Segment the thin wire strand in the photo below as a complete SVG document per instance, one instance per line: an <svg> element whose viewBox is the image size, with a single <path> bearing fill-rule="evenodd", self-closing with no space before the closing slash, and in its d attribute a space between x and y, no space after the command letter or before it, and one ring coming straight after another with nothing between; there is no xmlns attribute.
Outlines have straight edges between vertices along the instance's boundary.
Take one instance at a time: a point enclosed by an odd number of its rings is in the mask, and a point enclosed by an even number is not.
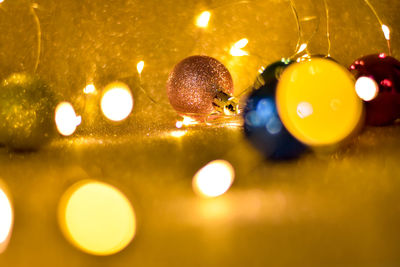
<svg viewBox="0 0 400 267"><path fill-rule="evenodd" d="M381 19L373 5L371 4L369 0L364 0L364 1L373 13L376 18L378 21L381 27L382 29L384 25L385 26L386 26ZM385 35L386 42L387 40L388 52L390 56L391 54L391 45L390 38L386 38L386 36Z"/></svg>
<svg viewBox="0 0 400 267"><path fill-rule="evenodd" d="M304 34L303 28L301 24L301 19L300 19L298 11L295 4L293 0L290 0L290 4L295 18L298 32L298 42L296 46L296 50L295 53L289 58L295 58L298 54L302 52L303 51L299 51L301 44L306 44L306 48L303 50L307 53L305 54L310 54L308 50L308 45L310 42L314 37L318 31L320 26L320 17L318 16L312 17L313 19L316 18L317 20L317 24L313 32L309 38L307 39L309 40L302 40L305 39Z"/></svg>
<svg viewBox="0 0 400 267"><path fill-rule="evenodd" d="M331 46L330 29L330 16L329 7L327 1L328 0L324 0L324 5L326 17L326 34L328 45L328 49L327 54L328 58L330 56Z"/></svg>
<svg viewBox="0 0 400 267"><path fill-rule="evenodd" d="M295 54L292 57L296 55L298 50L299 50L301 44L302 34L302 29L297 10L293 0L290 0L291 9L295 18L298 34L298 39L295 50Z"/></svg>
<svg viewBox="0 0 400 267"><path fill-rule="evenodd" d="M32 15L34 19L36 25L37 35L37 54L35 63L34 68L34 73L36 72L40 61L41 51L41 37L42 39L41 27L39 19L35 11L34 7L34 3L31 3L30 8L30 12Z"/></svg>

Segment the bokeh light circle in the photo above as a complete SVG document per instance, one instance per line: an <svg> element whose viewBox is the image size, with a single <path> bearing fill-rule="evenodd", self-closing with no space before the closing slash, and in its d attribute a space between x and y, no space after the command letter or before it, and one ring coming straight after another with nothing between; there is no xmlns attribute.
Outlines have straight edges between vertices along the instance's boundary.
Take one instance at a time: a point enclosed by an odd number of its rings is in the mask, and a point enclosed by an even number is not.
<svg viewBox="0 0 400 267"><path fill-rule="evenodd" d="M355 85L356 92L359 97L363 100L366 101L370 101L374 99L378 95L379 91L379 87L375 80L371 78L365 76L361 76L363 77L358 78Z"/></svg>
<svg viewBox="0 0 400 267"><path fill-rule="evenodd" d="M221 195L225 193L231 186L234 180L235 174L233 166L228 162L224 160L214 160L199 170L194 176L192 185L195 192L199 195L206 197L216 197Z"/></svg>
<svg viewBox="0 0 400 267"><path fill-rule="evenodd" d="M75 111L73 107L70 103L66 102L62 102L56 106L55 117L56 126L58 131L61 135L68 136L72 135L75 131L77 127L81 122L81 117L76 115Z"/></svg>
<svg viewBox="0 0 400 267"><path fill-rule="evenodd" d="M91 180L86 180L77 183L68 189L63 196L60 202L59 209L59 222L63 233L68 240L78 248L87 253L97 255L109 255L117 253L126 247L132 240L136 231L136 221L133 207L125 195L116 188L108 184Z"/></svg>
<svg viewBox="0 0 400 267"><path fill-rule="evenodd" d="M127 118L130 114L133 108L134 101L131 92L129 88L126 84L119 82L115 82L106 86L103 94L101 100L101 109L105 117L113 121L121 121Z"/></svg>
<svg viewBox="0 0 400 267"><path fill-rule="evenodd" d="M1 182L0 184L0 253L1 253L6 249L11 233L14 219L14 215L12 205L10 200L4 188L1 187Z"/></svg>

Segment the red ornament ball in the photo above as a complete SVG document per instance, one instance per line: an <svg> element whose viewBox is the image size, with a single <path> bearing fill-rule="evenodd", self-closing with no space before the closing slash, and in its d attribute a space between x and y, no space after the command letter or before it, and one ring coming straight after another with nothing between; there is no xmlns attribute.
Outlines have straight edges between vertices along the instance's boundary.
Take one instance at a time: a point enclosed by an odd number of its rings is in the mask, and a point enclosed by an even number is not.
<svg viewBox="0 0 400 267"><path fill-rule="evenodd" d="M357 80L356 83L356 90L358 95L365 101L366 111L366 123L369 125L381 126L390 124L400 117L400 62L396 59L383 53L366 56L356 60L349 68Z"/></svg>
<svg viewBox="0 0 400 267"><path fill-rule="evenodd" d="M170 74L167 83L167 93L170 103L175 110L182 115L193 114L210 114L214 109L213 104L213 100L219 91L232 95L234 90L232 77L227 68L217 60L211 57L205 56L191 56L183 60L176 65Z"/></svg>

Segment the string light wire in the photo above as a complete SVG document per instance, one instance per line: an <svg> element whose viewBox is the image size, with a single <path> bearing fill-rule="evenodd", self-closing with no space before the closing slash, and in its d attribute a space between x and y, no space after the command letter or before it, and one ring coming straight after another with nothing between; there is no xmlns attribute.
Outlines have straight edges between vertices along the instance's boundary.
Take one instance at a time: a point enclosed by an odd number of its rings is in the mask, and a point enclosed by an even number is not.
<svg viewBox="0 0 400 267"><path fill-rule="evenodd" d="M327 1L328 0L323 0L324 2L324 6L326 18L326 34L328 46L327 56L330 57L331 46L330 29L330 16L329 7Z"/></svg>
<svg viewBox="0 0 400 267"><path fill-rule="evenodd" d="M37 4L35 3L31 3L29 8L30 12L33 17L36 26L37 36L37 52L36 59L34 67L34 72L36 72L40 61L41 51L41 41L42 35L40 21L36 13L35 8L37 8Z"/></svg>
<svg viewBox="0 0 400 267"><path fill-rule="evenodd" d="M390 31L387 25L384 24L378 13L374 7L369 0L364 0L364 1L373 13L381 27L382 30L385 38L387 42L389 56L390 55L392 54L391 49L390 35Z"/></svg>

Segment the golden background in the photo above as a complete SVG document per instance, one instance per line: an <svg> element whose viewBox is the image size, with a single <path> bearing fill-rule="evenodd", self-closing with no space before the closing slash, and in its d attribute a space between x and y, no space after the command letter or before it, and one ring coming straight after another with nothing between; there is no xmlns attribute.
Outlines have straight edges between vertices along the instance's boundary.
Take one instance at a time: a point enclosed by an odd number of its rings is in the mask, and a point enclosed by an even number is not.
<svg viewBox="0 0 400 267"><path fill-rule="evenodd" d="M16 153L0 148L0 177L9 188L15 210L15 223L9 247L0 257L0 266L398 266L400 262L400 200L399 125L382 128L366 128L350 145L330 154L309 153L294 161L286 162L265 161L246 141L240 128L219 126L198 126L189 128L183 138L172 137L177 116L168 104L165 86L168 74L176 63L189 55L200 54L212 56L224 63L232 73L237 94L252 84L260 67L293 54L298 40L295 20L288 1L280 0L253 1L111 0L67 0L63 1L39 0L34 9L40 22L41 34L41 53L37 73L59 93L60 97L73 103L80 114L95 112L92 119L84 120L74 137L59 138L38 152ZM64 191L75 182L88 178L105 181L119 188L132 202L137 218L137 235L128 247L116 255L104 257L90 256L74 248L62 236L57 221L57 205ZM363 55L388 51L378 22L364 1L329 1L332 47L331 56L346 66ZM5 0L0 7L0 79L14 72L34 70L37 53L37 29L29 0ZM126 122L115 124L106 122L97 111L85 111L83 89L88 82L93 82L98 89L115 80L122 80L132 88L135 104L133 112ZM226 159L236 168L236 181L228 193L216 199L201 199L192 192L191 181L197 170L213 159ZM308 49L313 53L327 54L326 23L323 1L295 0L298 11L304 27L304 34L307 39L316 31ZM392 0L378 1L371 1L392 33L393 56L400 58L400 2ZM250 41L244 49L250 53L245 57L231 57L229 48L243 37ZM208 29L198 29L194 20L204 10L210 10L212 15ZM135 66L141 59L146 63L140 80ZM152 103L139 87L139 82L157 104Z"/></svg>

